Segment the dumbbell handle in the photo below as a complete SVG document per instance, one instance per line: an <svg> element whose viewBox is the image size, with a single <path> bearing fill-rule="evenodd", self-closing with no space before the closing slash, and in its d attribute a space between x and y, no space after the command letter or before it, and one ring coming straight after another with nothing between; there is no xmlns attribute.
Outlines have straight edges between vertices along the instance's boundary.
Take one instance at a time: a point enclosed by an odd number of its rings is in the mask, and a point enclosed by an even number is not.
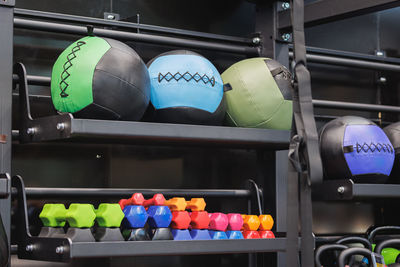
<svg viewBox="0 0 400 267"><path fill-rule="evenodd" d="M146 207L150 206L155 205L155 198L160 196L159 195L163 196L161 195L163 194L155 194L152 198L144 201L142 205ZM157 203L157 205L163 205L164 203L164 202L162 203ZM164 200L165 202L165 199Z"/></svg>

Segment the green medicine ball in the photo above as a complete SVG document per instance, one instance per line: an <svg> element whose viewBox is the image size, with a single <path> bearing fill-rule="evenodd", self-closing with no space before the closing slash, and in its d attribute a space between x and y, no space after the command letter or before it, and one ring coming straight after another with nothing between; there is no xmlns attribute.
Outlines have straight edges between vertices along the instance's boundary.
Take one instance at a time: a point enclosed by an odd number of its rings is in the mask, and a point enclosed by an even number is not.
<svg viewBox="0 0 400 267"><path fill-rule="evenodd" d="M226 119L228 124L240 127L247 127L277 129L287 130L291 128L292 118L291 83L291 74L285 67L278 62L274 60L266 58L254 58L250 59L246 59L234 64L230 67L221 75L224 83L230 85L232 90L225 92L227 107Z"/></svg>
<svg viewBox="0 0 400 267"><path fill-rule="evenodd" d="M121 120L137 120L141 119L149 103L150 97L150 82L147 67L139 56L132 48L121 42L112 39L87 36L73 43L62 52L53 66L51 84L51 93L53 104L57 111L72 113L79 118Z"/></svg>

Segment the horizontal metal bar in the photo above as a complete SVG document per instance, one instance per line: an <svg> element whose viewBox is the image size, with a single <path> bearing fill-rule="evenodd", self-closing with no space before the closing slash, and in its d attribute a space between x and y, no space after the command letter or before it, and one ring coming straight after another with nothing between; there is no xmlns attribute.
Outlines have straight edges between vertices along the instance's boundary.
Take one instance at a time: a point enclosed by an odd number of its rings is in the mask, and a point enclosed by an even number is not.
<svg viewBox="0 0 400 267"><path fill-rule="evenodd" d="M377 185L373 184L353 184L352 194L354 198L400 198L400 185L388 184L381 184Z"/></svg>
<svg viewBox="0 0 400 267"><path fill-rule="evenodd" d="M312 102L315 107L323 108L344 109L354 110L367 111L387 112L392 113L400 113L400 107L394 106L381 105L371 104L353 103L351 102L331 101L325 100L317 100L316 99L312 100Z"/></svg>
<svg viewBox="0 0 400 267"><path fill-rule="evenodd" d="M325 181L320 185L316 185L313 189L313 198L320 200L346 200L359 199L370 200L374 198L400 198L400 185L396 184L373 184L355 183L349 179L342 180L329 180Z"/></svg>
<svg viewBox="0 0 400 267"><path fill-rule="evenodd" d="M131 41L165 45L187 47L197 49L204 49L248 55L259 55L259 48L242 45L237 45L205 41L187 39L171 37L137 33L105 29L95 28L93 33L97 36L107 37L120 40ZM57 23L47 22L35 20L31 20L18 18L14 18L14 27L26 29L58 33L82 35L87 35L87 28L83 26L79 26Z"/></svg>
<svg viewBox="0 0 400 267"><path fill-rule="evenodd" d="M367 111L387 112L390 113L400 113L400 107L394 106L383 105L373 104L368 104L349 102L337 101L323 100L313 99L312 102L314 107L321 108L344 109L352 110ZM51 96L41 95L29 95L30 98L37 99L42 99L51 100ZM17 97L18 95L17 93L13 93L13 96Z"/></svg>
<svg viewBox="0 0 400 267"><path fill-rule="evenodd" d="M134 193L141 193L146 196L151 196L157 193L161 193L165 196L172 197L176 196L185 197L215 197L238 198L247 198L251 197L251 191L243 189L139 189L117 188L56 188L34 187L25 187L27 198L88 198L101 197L120 198L129 197ZM13 187L12 194L17 195L16 189Z"/></svg>
<svg viewBox="0 0 400 267"><path fill-rule="evenodd" d="M24 17L45 19L53 21L60 21L72 23L98 25L110 27L116 27L128 29L142 30L146 31L163 33L167 33L176 35L180 35L189 37L204 38L212 40L231 42L246 44L253 44L251 38L246 38L207 33L187 30L143 24L123 21L109 20L104 19L80 16L58 13L46 12L34 10L15 8L14 11L14 15L17 17Z"/></svg>
<svg viewBox="0 0 400 267"><path fill-rule="evenodd" d="M315 63L329 64L334 65L354 67L366 69L376 70L389 71L400 72L400 64L393 64L377 62L364 60L345 58L325 55L313 54L308 53L306 56L307 61ZM293 52L289 52L289 57L293 59Z"/></svg>
<svg viewBox="0 0 400 267"><path fill-rule="evenodd" d="M400 58L374 55L369 54L352 52L348 51L329 49L324 48L307 46L306 49L307 53L312 54L319 54L337 57L357 59L369 61L373 61L385 63L393 63L397 65L400 65ZM289 44L289 49L292 49L292 44Z"/></svg>
<svg viewBox="0 0 400 267"><path fill-rule="evenodd" d="M194 241L146 241L124 242L92 242L72 243L70 249L70 258L112 257L135 256L152 256L175 255L190 255L213 254L232 254L243 253L270 252L285 251L286 247L286 238L275 238L275 239L219 240L214 240L208 241L204 240Z"/></svg>
<svg viewBox="0 0 400 267"><path fill-rule="evenodd" d="M51 80L51 78L50 77L42 76L31 75L27 75L27 78L28 84L33 85L50 86ZM13 82L18 83L19 83L19 79L17 75L15 74L13 74Z"/></svg>
<svg viewBox="0 0 400 267"><path fill-rule="evenodd" d="M396 0L350 0L352 1L344 0L318 0L304 6L304 21L305 27L309 27L335 21L379 11L395 7L400 6L400 1ZM291 10L285 10L278 13L278 29L282 31L289 30L292 24L290 14Z"/></svg>

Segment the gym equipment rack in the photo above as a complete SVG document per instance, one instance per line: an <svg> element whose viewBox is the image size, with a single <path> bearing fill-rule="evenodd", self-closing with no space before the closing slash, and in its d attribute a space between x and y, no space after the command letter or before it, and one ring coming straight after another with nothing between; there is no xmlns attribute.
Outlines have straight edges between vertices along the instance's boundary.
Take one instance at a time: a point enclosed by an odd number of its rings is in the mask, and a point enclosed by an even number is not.
<svg viewBox="0 0 400 267"><path fill-rule="evenodd" d="M260 192L272 196L275 201L274 208L277 233L285 233L287 220L292 214L286 214L287 205L286 192L288 184L294 181L287 181L287 149L289 142L289 132L285 131L207 126L163 124L155 123L82 120L66 115L44 117L30 119L29 98L34 99L46 96L29 96L27 85L48 85L51 78L13 73L13 29L18 28L41 31L82 35L87 33L86 24L95 25L94 33L99 36L169 46L177 46L252 56L268 56L276 59L288 67L291 54L289 45L291 28L290 10L283 10L282 2L266 3L257 3L256 33L252 39L197 32L142 24L13 8L16 0L2 0L0 4L0 90L0 174L0 210L9 241L11 222L11 197L18 198L18 226L27 228L26 197L30 198L63 196L80 197L84 195L97 196L125 196L137 190L149 194L155 191L169 195L223 197L237 197L249 200L250 213L255 194L252 190L199 190L128 189L24 188L22 180L18 176L10 179L12 139L23 142L64 141L149 144L145 141L165 145L177 144L187 146L205 145L274 151L274 162L266 163L274 169L273 178L264 176L264 183L273 186ZM106 257L150 255L174 255L224 253L250 253L249 266L256 266L252 252L278 252L277 266L286 266L285 261L287 257L297 258L297 255L286 255L287 241L283 236L275 239L210 241L163 241L139 242L71 243L68 239L51 241L41 247L31 242L43 242L36 237L29 237L22 229L17 253L24 258L63 261L73 258L86 257ZM400 1L388 0L322 0L305 5L305 26L311 26L399 6ZM379 70L400 71L400 59L382 57L309 47L307 59L311 62ZM334 199L349 199L368 196L383 197L398 197L396 187L385 185L357 185L348 180L335 183L323 183L316 192L330 196ZM320 100L314 100L313 104L318 107L400 113L399 107ZM13 81L19 83L22 127L20 131L11 128L12 114L11 110ZM300 238L296 245L299 249L302 243ZM335 192L343 191L339 197L335 196Z"/></svg>

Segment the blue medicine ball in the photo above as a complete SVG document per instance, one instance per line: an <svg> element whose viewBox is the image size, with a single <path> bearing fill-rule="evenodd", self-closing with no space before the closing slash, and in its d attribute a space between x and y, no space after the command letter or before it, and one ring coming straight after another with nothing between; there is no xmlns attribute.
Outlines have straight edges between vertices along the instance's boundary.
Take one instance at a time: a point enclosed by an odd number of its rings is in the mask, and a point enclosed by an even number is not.
<svg viewBox="0 0 400 267"><path fill-rule="evenodd" d="M358 182L381 182L390 175L393 166L395 155L394 149L389 139L381 128L376 125L370 120L354 116L345 116L331 121L324 126L320 133L320 143L321 155L324 167L325 174L328 178L337 179L343 179L350 178Z"/></svg>
<svg viewBox="0 0 400 267"><path fill-rule="evenodd" d="M212 63L202 56L194 52L183 50L177 50L162 54L151 60L148 64L151 86L151 103L154 108L154 116L157 121L175 123L216 125L222 124L225 114L224 88L222 79L218 71Z"/></svg>

